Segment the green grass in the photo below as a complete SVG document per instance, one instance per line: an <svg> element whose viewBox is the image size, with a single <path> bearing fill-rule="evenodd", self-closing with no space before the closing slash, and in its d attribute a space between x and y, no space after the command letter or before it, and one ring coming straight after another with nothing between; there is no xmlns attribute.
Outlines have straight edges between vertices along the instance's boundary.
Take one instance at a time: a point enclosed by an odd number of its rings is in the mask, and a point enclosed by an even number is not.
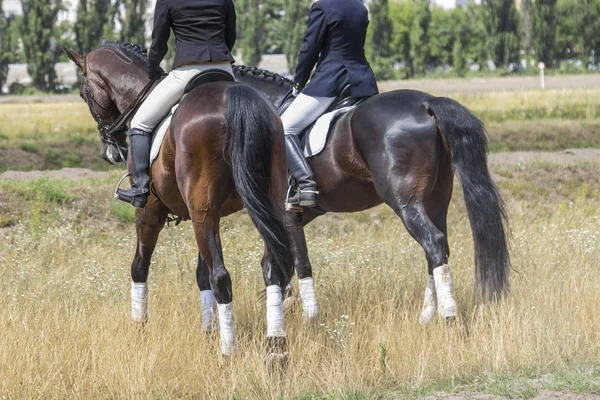
<svg viewBox="0 0 600 400"><path fill-rule="evenodd" d="M111 213L119 222L124 223L134 223L135 219L135 209L130 205L120 201L114 199L110 201L110 207Z"/></svg>

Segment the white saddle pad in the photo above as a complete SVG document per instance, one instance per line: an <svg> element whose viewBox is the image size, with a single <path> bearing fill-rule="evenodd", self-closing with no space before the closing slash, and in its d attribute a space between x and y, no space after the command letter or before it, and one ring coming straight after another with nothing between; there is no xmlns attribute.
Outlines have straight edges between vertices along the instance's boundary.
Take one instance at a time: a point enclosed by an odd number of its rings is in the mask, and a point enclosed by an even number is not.
<svg viewBox="0 0 600 400"><path fill-rule="evenodd" d="M337 117L350 111L356 107L356 105L335 110L321 116L307 135L309 136L305 142L304 152L306 157L312 157L321 153L325 147L329 133L332 127L332 123Z"/></svg>
<svg viewBox="0 0 600 400"><path fill-rule="evenodd" d="M152 143L150 155L150 164L151 166L158 156L167 131L170 125L172 117L177 108L178 108L179 104L176 104L171 110L171 111L163 121L159 124L155 130Z"/></svg>

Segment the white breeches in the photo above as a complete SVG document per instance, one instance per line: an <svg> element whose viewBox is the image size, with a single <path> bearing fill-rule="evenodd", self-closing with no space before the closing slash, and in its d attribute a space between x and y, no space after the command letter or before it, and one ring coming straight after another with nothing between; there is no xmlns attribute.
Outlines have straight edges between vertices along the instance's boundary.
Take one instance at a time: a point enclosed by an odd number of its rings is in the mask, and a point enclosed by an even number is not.
<svg viewBox="0 0 600 400"><path fill-rule="evenodd" d="M305 95L301 93L297 97L291 104L281 117L285 135L298 135L307 127L321 116L333 102L336 98L322 97L313 97Z"/></svg>
<svg viewBox="0 0 600 400"><path fill-rule="evenodd" d="M201 72L211 69L219 69L227 72L234 76L232 68L230 63L205 63L203 64L184 66L172 70L154 89L140 107L131 121L131 129L139 129L148 133L152 133L156 127L169 113L174 105L178 103L184 94L185 88L192 79Z"/></svg>

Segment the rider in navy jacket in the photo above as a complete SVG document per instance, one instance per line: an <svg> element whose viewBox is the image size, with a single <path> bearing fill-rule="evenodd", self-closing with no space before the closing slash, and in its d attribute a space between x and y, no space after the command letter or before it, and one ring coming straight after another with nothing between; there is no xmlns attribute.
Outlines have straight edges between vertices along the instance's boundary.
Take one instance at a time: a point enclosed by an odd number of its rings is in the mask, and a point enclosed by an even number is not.
<svg viewBox="0 0 600 400"><path fill-rule="evenodd" d="M312 5L303 45L299 54L298 63L294 80L294 94L298 96L281 117L285 129L288 167L298 186L295 195L286 200L286 209L292 209L296 206L312 207L316 205L317 186L312 172L300 148L297 136L323 113L349 83L352 97L359 98L372 96L378 93L375 77L366 59L364 49L369 21L367 8L358 0L320 0ZM310 75L316 63L316 69L309 82Z"/></svg>
<svg viewBox="0 0 600 400"><path fill-rule="evenodd" d="M375 77L366 59L364 49L368 25L368 12L364 5L358 0L320 0L315 3L310 11L309 22L302 48L299 54L294 83L297 89L306 95L321 97L336 97L347 84L351 85L352 97L358 98L372 96L378 93ZM316 70L308 86L304 88L315 65Z"/></svg>

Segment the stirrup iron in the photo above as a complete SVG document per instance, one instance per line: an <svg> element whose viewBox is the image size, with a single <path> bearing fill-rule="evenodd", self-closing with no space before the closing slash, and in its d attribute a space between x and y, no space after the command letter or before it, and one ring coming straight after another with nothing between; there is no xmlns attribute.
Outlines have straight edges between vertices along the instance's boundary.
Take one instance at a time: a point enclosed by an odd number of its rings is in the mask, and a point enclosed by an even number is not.
<svg viewBox="0 0 600 400"><path fill-rule="evenodd" d="M120 180L117 185L114 192L114 197L115 199L119 199L118 195L117 193L120 188L121 185L124 180L134 175L133 174L132 172L127 172Z"/></svg>

